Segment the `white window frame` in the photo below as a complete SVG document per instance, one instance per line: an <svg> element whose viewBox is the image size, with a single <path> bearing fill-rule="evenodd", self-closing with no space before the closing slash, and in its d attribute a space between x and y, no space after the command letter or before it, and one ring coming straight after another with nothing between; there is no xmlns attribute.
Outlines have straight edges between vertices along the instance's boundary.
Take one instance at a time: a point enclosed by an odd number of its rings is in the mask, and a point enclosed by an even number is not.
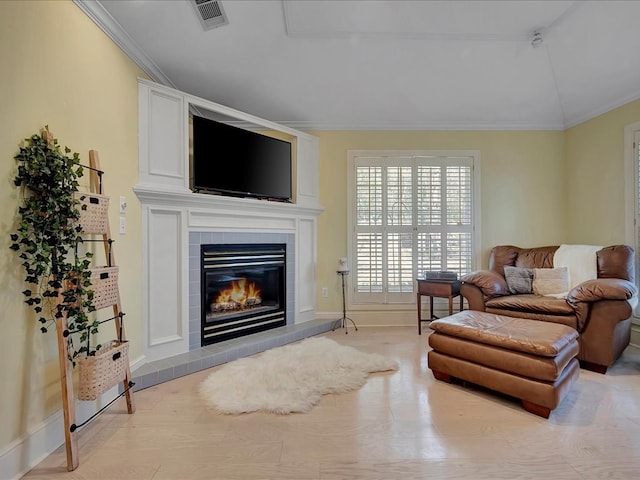
<svg viewBox="0 0 640 480"><path fill-rule="evenodd" d="M636 122L625 127L624 134L625 191L625 243L633 247L636 253L635 258L635 281L637 286L640 285L640 193L639 185L640 179L640 122ZM640 305L637 305L634 313L634 317L632 321L635 325L640 325Z"/></svg>
<svg viewBox="0 0 640 480"><path fill-rule="evenodd" d="M472 157L472 250L471 267L473 271L480 268L482 259L481 248L481 155L479 150L347 150L347 157L348 233L348 259L355 259L355 250L354 246L356 209L355 200L355 159L361 157L418 157L422 156L451 157ZM404 310L414 309L416 300L414 283L414 292L408 294L401 303L385 303L365 302L354 300L355 295L348 295L347 302L349 310L367 310L373 307L377 310ZM353 282L350 291L354 292L355 282Z"/></svg>

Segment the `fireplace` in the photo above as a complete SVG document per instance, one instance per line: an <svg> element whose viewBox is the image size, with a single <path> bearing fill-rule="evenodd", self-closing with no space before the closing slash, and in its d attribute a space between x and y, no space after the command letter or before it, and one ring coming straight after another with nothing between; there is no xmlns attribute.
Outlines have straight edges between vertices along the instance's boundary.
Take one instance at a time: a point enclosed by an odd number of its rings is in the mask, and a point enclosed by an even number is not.
<svg viewBox="0 0 640 480"><path fill-rule="evenodd" d="M286 325L286 244L201 244L201 345L203 346L259 332Z"/></svg>

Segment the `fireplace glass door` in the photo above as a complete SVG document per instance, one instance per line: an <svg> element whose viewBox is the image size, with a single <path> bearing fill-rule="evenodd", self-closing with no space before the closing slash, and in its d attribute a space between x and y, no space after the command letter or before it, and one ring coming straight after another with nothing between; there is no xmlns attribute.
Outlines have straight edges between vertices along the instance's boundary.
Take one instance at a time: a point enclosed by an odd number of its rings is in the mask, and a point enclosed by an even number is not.
<svg viewBox="0 0 640 480"><path fill-rule="evenodd" d="M286 325L286 301L285 288L286 244L217 244L201 246L202 346Z"/></svg>

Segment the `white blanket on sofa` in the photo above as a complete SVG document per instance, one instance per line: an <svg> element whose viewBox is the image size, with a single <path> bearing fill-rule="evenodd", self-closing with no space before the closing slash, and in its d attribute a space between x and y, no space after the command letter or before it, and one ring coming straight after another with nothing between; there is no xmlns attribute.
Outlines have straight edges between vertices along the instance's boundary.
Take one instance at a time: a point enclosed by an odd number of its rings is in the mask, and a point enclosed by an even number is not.
<svg viewBox="0 0 640 480"><path fill-rule="evenodd" d="M597 278L597 259L596 252L603 248L602 246L584 245L570 245L562 244L555 253L553 261L554 267L567 267L569 274L569 290L571 290L576 286L585 281Z"/></svg>

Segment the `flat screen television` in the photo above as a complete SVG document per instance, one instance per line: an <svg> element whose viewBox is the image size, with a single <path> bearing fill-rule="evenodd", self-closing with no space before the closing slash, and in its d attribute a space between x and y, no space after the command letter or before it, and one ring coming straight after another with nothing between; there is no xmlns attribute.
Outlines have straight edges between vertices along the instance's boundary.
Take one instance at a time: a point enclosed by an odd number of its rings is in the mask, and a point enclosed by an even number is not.
<svg viewBox="0 0 640 480"><path fill-rule="evenodd" d="M193 129L192 188L194 192L220 194L232 196L250 197L290 202L292 197L292 146L289 142L198 116L193 115Z"/></svg>

